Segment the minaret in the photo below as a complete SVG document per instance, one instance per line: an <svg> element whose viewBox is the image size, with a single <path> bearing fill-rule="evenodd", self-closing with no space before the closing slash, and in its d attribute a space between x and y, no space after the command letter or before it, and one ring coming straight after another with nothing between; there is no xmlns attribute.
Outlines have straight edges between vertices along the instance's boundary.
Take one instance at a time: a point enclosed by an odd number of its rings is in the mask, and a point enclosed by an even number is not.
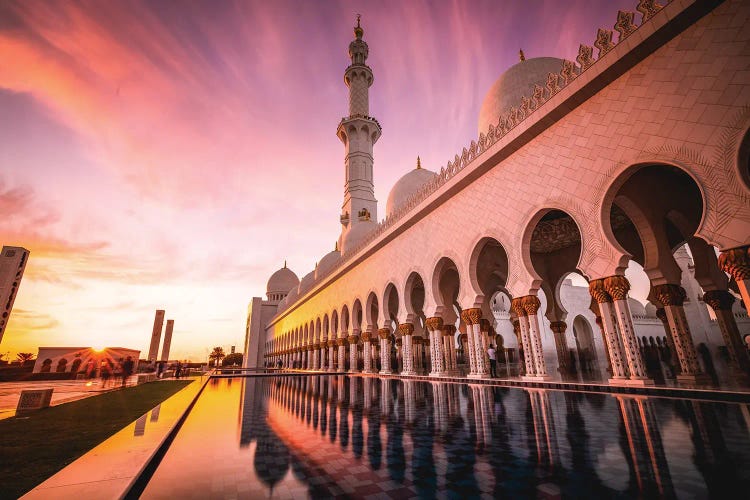
<svg viewBox="0 0 750 500"><path fill-rule="evenodd" d="M360 25L360 19L357 15L357 25L354 29L355 39L349 44L349 54L351 61L344 74L344 80L349 89L349 115L341 120L336 134L345 146L345 185L344 200L341 213L342 241L348 232L358 223L377 220L377 201L374 196L373 169L373 146L381 134L381 128L377 120L369 116L369 88L373 82L373 71L366 64L369 49L367 44L363 39L363 30Z"/></svg>

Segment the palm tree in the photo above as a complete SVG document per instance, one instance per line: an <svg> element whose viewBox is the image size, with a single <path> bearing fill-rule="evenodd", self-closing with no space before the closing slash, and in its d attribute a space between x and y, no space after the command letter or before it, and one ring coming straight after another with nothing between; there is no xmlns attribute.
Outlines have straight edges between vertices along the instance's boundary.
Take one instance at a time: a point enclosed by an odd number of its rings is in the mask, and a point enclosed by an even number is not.
<svg viewBox="0 0 750 500"><path fill-rule="evenodd" d="M225 357L225 354L223 348L219 346L213 348L213 350L209 356L209 360L210 359L214 361L213 365L218 366L219 361Z"/></svg>
<svg viewBox="0 0 750 500"><path fill-rule="evenodd" d="M20 352L18 353L17 354L17 358L21 364L22 365L23 365L28 361L30 361L35 357L33 353L30 353Z"/></svg>

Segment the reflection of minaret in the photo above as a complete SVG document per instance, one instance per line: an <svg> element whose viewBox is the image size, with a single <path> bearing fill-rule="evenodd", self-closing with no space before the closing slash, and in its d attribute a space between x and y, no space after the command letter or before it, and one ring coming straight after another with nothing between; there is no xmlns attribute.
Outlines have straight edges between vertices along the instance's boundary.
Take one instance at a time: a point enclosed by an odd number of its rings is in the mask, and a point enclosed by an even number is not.
<svg viewBox="0 0 750 500"><path fill-rule="evenodd" d="M619 396L615 396L618 401L620 408L633 468L639 488L645 497L649 497L657 495L661 497L675 497L668 465L665 455L657 421L650 401L641 396Z"/></svg>
<svg viewBox="0 0 750 500"><path fill-rule="evenodd" d="M161 337L162 328L165 314L165 310L156 310L154 322L153 327L148 359L149 362L153 362L157 360L158 350Z"/></svg>
<svg viewBox="0 0 750 500"><path fill-rule="evenodd" d="M349 244L357 244L354 240L362 235L361 230L354 230L357 226L361 225L369 230L377 219L377 202L374 196L373 169L373 146L381 134L381 128L377 121L369 116L369 89L374 79L373 72L366 62L369 52L368 44L363 40L363 30L358 17L357 24L354 30L355 38L349 45L350 64L345 71L344 80L349 89L349 115L340 122L336 134L345 146L345 192L341 215L342 232L339 247L343 253L349 249Z"/></svg>
<svg viewBox="0 0 750 500"><path fill-rule="evenodd" d="M174 323L173 319L167 320L164 340L163 343L161 360L165 362L169 360L169 356L173 331Z"/></svg>

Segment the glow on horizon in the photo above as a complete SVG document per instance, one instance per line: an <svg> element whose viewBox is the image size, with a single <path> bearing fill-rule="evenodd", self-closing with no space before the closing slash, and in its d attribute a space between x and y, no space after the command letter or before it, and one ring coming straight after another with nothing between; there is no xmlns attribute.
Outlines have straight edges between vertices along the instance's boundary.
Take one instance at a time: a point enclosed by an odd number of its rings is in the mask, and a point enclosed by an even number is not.
<svg viewBox="0 0 750 500"><path fill-rule="evenodd" d="M36 352L37 346L94 345L135 348L147 355L154 309L166 309L166 318L175 320L171 358L202 360L214 345L243 347L246 306L252 296L264 295L266 278L286 261L301 278L333 247L340 230L338 218L343 188L343 150L334 129L347 108L347 90L342 80L355 14L360 12L376 81L371 90L371 112L385 128L375 149L375 186L382 213L390 186L421 157L423 166L436 171L476 136L477 116L484 94L501 72L517 62L519 47L530 57L552 56L575 59L579 43L593 43L597 28L613 26L618 9L634 10L635 0L600 1L438 2L418 1L344 2L224 2L57 3L37 1L0 3L0 209L0 244L26 247L32 252L0 352Z"/></svg>

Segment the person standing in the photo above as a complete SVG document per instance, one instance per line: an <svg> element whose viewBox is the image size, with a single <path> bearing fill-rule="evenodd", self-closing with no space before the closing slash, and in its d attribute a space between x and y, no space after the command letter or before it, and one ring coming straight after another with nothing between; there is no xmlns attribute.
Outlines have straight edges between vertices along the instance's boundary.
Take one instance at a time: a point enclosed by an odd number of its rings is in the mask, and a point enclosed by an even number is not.
<svg viewBox="0 0 750 500"><path fill-rule="evenodd" d="M496 351L494 345L491 343L487 351L488 356L490 365L490 377L496 377Z"/></svg>
<svg viewBox="0 0 750 500"><path fill-rule="evenodd" d="M132 357L128 356L124 362L122 368L122 387L125 387L128 379L133 373L134 369L134 363Z"/></svg>

